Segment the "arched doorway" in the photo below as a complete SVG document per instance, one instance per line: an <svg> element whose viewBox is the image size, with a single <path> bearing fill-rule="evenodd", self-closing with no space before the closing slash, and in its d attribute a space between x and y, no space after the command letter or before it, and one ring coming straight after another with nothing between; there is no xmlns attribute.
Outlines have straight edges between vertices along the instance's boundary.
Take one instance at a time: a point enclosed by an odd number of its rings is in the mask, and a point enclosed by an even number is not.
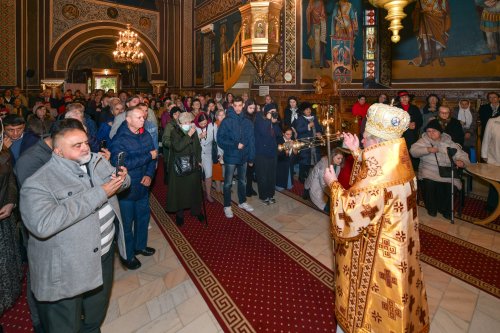
<svg viewBox="0 0 500 333"><path fill-rule="evenodd" d="M106 90L110 88L116 91L123 89L126 90L136 90L143 86L147 86L150 76L148 72L148 67L145 61L137 66L128 67L124 64L114 62L112 54L116 41L110 38L97 38L80 45L75 51L70 59L67 73L66 82L76 86L85 84L87 91L102 88Z"/></svg>

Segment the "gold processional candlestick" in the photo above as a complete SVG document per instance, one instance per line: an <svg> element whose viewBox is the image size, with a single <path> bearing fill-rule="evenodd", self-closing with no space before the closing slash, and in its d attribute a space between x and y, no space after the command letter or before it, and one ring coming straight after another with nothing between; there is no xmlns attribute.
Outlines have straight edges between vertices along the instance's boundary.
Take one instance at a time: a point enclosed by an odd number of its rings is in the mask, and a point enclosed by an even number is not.
<svg viewBox="0 0 500 333"><path fill-rule="evenodd" d="M330 113L335 108L331 105L327 107L326 115L326 119L323 120L322 123L326 128L325 134L320 137L311 137L298 139L289 141L282 144L278 145L278 151L288 151L293 150L299 152L302 150L314 148L320 146L327 146L328 162L331 165L331 142L337 142L343 140L343 136L338 130L336 133L332 133L330 126L333 122L335 118L330 118Z"/></svg>

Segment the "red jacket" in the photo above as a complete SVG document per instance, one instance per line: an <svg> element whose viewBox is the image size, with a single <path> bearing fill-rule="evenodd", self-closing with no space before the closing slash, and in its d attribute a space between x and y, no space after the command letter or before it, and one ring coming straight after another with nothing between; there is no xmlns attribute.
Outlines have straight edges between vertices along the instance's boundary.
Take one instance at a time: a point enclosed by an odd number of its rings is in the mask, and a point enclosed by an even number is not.
<svg viewBox="0 0 500 333"><path fill-rule="evenodd" d="M362 105L358 102L357 102L353 105L352 109L352 113L353 115L365 118L367 114L368 109L370 105L367 103L366 103Z"/></svg>

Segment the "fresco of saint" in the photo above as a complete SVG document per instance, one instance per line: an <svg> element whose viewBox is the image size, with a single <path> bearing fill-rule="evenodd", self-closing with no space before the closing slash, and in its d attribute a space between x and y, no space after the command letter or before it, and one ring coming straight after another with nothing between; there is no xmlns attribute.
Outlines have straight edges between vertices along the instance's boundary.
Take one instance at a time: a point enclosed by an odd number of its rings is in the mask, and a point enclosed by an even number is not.
<svg viewBox="0 0 500 333"><path fill-rule="evenodd" d="M347 0L339 0L335 5L333 12L332 24L332 28L333 38L337 39L341 39L354 40L355 36L358 32L358 22L356 13L354 8L352 4Z"/></svg>
<svg viewBox="0 0 500 333"><path fill-rule="evenodd" d="M310 0L306 10L307 34L308 38L307 43L311 50L312 57L311 64L311 68L328 68L329 66L325 53L327 29L326 24L326 12L323 0Z"/></svg>
<svg viewBox="0 0 500 333"><path fill-rule="evenodd" d="M412 15L414 31L416 33L421 61L415 60L413 63L421 67L429 65L437 58L441 66L445 66L445 62L442 56L442 52L446 49L448 40L448 32L451 26L450 12L448 0L417 0L415 8Z"/></svg>
<svg viewBox="0 0 500 333"><path fill-rule="evenodd" d="M500 50L500 0L475 0L475 4L483 8L481 16L480 29L485 33L488 46L490 50L491 54L488 58L483 59L483 63L486 63L495 60Z"/></svg>
<svg viewBox="0 0 500 333"><path fill-rule="evenodd" d="M354 52L354 42L359 29L357 14L351 2L347 0L339 0L335 5L333 10L331 30L332 50L333 78L335 82L350 83L352 80L352 73L353 65L355 65Z"/></svg>

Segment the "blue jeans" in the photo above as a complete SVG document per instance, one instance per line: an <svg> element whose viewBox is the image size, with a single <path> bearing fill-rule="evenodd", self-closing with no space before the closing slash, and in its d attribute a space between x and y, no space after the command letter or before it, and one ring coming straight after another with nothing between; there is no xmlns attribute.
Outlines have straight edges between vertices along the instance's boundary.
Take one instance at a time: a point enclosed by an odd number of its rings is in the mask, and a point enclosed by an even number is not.
<svg viewBox="0 0 500 333"><path fill-rule="evenodd" d="M231 207L231 193L232 181L234 174L235 170L237 170L238 176L238 184L237 191L240 205L246 201L246 175L247 163L233 165L235 164L224 164L224 184L223 188L224 200L224 207Z"/></svg>
<svg viewBox="0 0 500 333"><path fill-rule="evenodd" d="M148 232L148 228L150 217L149 194L138 200L120 200L119 202L123 224L126 247L127 260L131 260L135 256L135 251L143 250L147 247Z"/></svg>

